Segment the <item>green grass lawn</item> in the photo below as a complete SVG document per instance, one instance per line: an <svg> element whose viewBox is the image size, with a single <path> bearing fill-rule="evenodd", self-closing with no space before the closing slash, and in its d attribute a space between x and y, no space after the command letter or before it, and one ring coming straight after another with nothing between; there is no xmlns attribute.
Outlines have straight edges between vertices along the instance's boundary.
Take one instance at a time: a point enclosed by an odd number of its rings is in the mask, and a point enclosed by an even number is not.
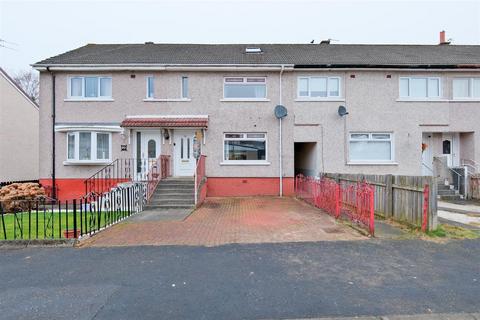
<svg viewBox="0 0 480 320"><path fill-rule="evenodd" d="M49 239L64 239L64 231L68 229L74 230L74 215L72 211L67 212L63 211L38 211L38 217L36 211L30 213L4 214L2 219L0 215L0 240L10 240ZM77 211L76 218L77 226L77 230L82 230L82 234L95 231L108 225L128 215L128 212L101 212L99 218L99 214L95 212L81 212Z"/></svg>

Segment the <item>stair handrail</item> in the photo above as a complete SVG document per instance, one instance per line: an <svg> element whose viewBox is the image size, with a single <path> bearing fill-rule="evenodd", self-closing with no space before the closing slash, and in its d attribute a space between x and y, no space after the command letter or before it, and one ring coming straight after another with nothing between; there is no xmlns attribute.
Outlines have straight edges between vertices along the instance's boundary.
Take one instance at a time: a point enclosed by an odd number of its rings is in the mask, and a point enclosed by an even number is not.
<svg viewBox="0 0 480 320"><path fill-rule="evenodd" d="M433 177L435 175L434 170L425 163L422 161L422 165L429 170L432 174Z"/></svg>
<svg viewBox="0 0 480 320"><path fill-rule="evenodd" d="M106 165L97 171L91 176L84 180L85 190L85 194L95 193L100 194L108 192L110 188L116 185L121 182L126 182L132 180L132 164L134 163L133 159L125 159L117 158Z"/></svg>
<svg viewBox="0 0 480 320"><path fill-rule="evenodd" d="M462 159L461 162L463 166L466 166L472 169L473 169L473 174L476 174L480 173L480 163L479 163L472 159Z"/></svg>
<svg viewBox="0 0 480 320"><path fill-rule="evenodd" d="M459 193L460 191L460 185L461 177L464 177L464 195L466 198L467 194L467 177L468 173L464 167L464 175L462 175L452 168L451 169L448 165L441 161L440 160L438 157L434 157L433 160L436 161L440 162L443 166L443 167L456 174L457 176L457 183Z"/></svg>
<svg viewBox="0 0 480 320"><path fill-rule="evenodd" d="M161 180L167 178L170 174L170 155L160 155L158 158L150 162L149 164L147 176L147 201L149 201L155 190Z"/></svg>
<svg viewBox="0 0 480 320"><path fill-rule="evenodd" d="M198 201L198 195L199 187L202 182L204 177L205 177L205 160L206 156L204 155L199 155L201 156L197 159L196 164L194 175L194 200L195 206L197 205Z"/></svg>

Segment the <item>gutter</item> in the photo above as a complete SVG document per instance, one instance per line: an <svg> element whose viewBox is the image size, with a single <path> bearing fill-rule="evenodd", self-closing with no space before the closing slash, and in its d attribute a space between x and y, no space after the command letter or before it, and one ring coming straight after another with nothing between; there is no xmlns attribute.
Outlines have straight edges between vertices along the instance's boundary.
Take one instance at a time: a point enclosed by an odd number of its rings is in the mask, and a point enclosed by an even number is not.
<svg viewBox="0 0 480 320"><path fill-rule="evenodd" d="M56 100L55 75L47 66L47 71L51 74L52 80L52 112L51 116L52 120L52 127L51 125L52 131L52 175L51 173L52 181L52 197L53 199L57 199L56 181L56 173L55 169L56 165L56 139L55 141L56 135L55 129L56 115Z"/></svg>
<svg viewBox="0 0 480 320"><path fill-rule="evenodd" d="M316 70L314 69L331 70L343 69L354 70L404 70L402 69L411 70L446 70L454 71L463 70L473 70L480 69L480 64L472 64L442 65L435 65L428 64L416 65L394 65L372 64L295 64L293 69L309 69Z"/></svg>
<svg viewBox="0 0 480 320"><path fill-rule="evenodd" d="M206 71L278 71L284 68L284 69L293 70L294 65L264 64L49 64L33 64L32 67L39 71L44 71L48 69L55 71L119 71L125 70L132 71L185 71L189 70Z"/></svg>

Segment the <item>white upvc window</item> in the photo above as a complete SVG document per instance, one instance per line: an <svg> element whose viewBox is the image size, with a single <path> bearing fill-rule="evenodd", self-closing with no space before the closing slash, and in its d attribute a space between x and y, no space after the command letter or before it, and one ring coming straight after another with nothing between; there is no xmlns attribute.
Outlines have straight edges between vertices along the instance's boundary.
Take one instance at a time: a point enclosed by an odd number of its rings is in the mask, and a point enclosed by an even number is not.
<svg viewBox="0 0 480 320"><path fill-rule="evenodd" d="M112 150L111 141L111 133L107 132L81 131L67 132L67 162L86 162L84 163L92 162L107 162L111 161L111 154Z"/></svg>
<svg viewBox="0 0 480 320"><path fill-rule="evenodd" d="M453 99L480 99L480 78L454 78L453 81Z"/></svg>
<svg viewBox="0 0 480 320"><path fill-rule="evenodd" d="M310 77L299 77L297 85L297 97L300 98L322 99L335 98L341 98L341 77L322 77L312 76Z"/></svg>
<svg viewBox="0 0 480 320"><path fill-rule="evenodd" d="M393 135L392 133L378 132L355 132L349 134L349 162L356 163L388 163L394 161L394 146Z"/></svg>
<svg viewBox="0 0 480 320"><path fill-rule="evenodd" d="M112 77L96 76L76 76L74 77L69 77L68 84L68 98L71 99L112 99Z"/></svg>
<svg viewBox="0 0 480 320"><path fill-rule="evenodd" d="M154 97L154 78L153 76L150 76L146 77L146 98L149 99L153 99Z"/></svg>
<svg viewBox="0 0 480 320"><path fill-rule="evenodd" d="M226 163L251 164L262 163L266 163L267 159L267 144L266 133L224 133L224 153L223 162Z"/></svg>
<svg viewBox="0 0 480 320"><path fill-rule="evenodd" d="M266 77L224 77L224 99L266 99L267 95L266 82Z"/></svg>
<svg viewBox="0 0 480 320"><path fill-rule="evenodd" d="M413 99L439 99L441 96L441 79L438 77L399 77L399 92L400 98Z"/></svg>
<svg viewBox="0 0 480 320"><path fill-rule="evenodd" d="M181 81L181 98L184 99L188 99L189 97L189 78L186 76L182 76Z"/></svg>

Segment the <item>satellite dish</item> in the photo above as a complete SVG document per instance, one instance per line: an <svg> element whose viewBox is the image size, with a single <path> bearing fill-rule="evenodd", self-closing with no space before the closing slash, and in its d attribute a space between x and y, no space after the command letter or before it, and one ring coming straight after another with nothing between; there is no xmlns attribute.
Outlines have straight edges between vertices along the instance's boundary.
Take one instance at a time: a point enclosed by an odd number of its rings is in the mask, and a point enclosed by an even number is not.
<svg viewBox="0 0 480 320"><path fill-rule="evenodd" d="M350 114L347 111L346 107L341 105L341 106L338 107L338 112L339 116L343 117L344 116Z"/></svg>
<svg viewBox="0 0 480 320"><path fill-rule="evenodd" d="M287 116L287 109L282 105L277 105L274 110L274 111L276 118L281 119Z"/></svg>

